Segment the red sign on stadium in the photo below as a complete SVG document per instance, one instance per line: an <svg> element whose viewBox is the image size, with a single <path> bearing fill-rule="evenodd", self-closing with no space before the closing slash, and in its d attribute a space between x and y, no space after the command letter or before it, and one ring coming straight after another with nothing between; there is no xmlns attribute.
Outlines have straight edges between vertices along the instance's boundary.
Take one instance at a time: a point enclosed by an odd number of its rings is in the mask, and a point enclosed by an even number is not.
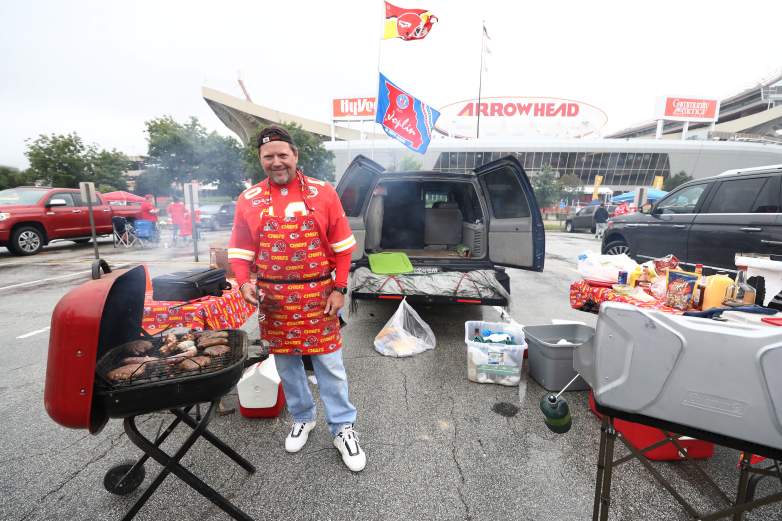
<svg viewBox="0 0 782 521"><path fill-rule="evenodd" d="M376 102L376 98L371 97L369 98L355 98L333 99L333 119L365 119L375 117Z"/></svg>
<svg viewBox="0 0 782 521"><path fill-rule="evenodd" d="M679 121L707 122L716 121L718 117L720 101L717 100L677 97L667 97L659 103L658 114L659 119Z"/></svg>

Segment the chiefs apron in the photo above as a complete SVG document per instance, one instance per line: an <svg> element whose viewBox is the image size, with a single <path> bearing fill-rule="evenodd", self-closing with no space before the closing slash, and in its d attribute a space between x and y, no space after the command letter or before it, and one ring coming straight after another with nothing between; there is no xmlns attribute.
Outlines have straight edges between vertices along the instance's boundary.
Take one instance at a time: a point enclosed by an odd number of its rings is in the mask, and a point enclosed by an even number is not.
<svg viewBox="0 0 782 521"><path fill-rule="evenodd" d="M264 211L259 232L260 247L257 261L259 294L263 296L259 311L261 338L269 343L271 354L317 355L331 353L342 347L338 316L323 315L327 300L333 289L331 270L327 255L328 241L322 237L315 219L311 214L282 217L270 216Z"/></svg>

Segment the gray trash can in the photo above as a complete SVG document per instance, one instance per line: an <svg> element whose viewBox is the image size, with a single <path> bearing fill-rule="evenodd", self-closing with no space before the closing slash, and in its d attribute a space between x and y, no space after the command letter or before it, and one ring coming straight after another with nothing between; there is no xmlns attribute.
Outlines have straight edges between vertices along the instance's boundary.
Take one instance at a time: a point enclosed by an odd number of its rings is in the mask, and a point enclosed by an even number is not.
<svg viewBox="0 0 782 521"><path fill-rule="evenodd" d="M595 333L594 328L579 324L559 324L555 325L525 326L524 331L528 344L529 372L531 377L548 391L560 391L577 373L573 367L573 358L574 350L585 343L591 341ZM580 391L589 389L589 385L580 377L567 390L572 391ZM562 339L566 340L569 344L558 344Z"/></svg>

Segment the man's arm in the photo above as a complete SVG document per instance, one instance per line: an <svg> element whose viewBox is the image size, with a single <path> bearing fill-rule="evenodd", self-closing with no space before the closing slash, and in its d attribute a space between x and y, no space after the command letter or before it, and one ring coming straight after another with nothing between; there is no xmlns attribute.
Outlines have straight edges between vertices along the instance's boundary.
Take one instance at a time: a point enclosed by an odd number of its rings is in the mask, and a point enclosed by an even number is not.
<svg viewBox="0 0 782 521"><path fill-rule="evenodd" d="M253 305L257 305L255 288L249 283L250 275L250 267L254 261L257 255L258 240L253 237L242 210L243 206L238 203L236 209L233 228L228 250L228 258L231 268L234 273L244 299Z"/></svg>

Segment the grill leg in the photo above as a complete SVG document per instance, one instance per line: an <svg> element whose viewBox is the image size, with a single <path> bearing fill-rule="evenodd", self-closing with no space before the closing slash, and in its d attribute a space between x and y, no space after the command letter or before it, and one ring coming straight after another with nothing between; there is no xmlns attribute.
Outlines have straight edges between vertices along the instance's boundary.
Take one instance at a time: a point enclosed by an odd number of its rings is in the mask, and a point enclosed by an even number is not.
<svg viewBox="0 0 782 521"><path fill-rule="evenodd" d="M145 438L138 430L135 424L135 417L126 418L124 424L126 433L131 441L143 451L164 467L161 472L140 497L123 519L125 521L132 520L169 473L174 474L233 518L242 521L253 521L253 519L236 507L221 495L181 465L179 463L186 453L203 434L220 400L212 402L206 414L200 422L194 427L194 431L188 437L173 457L171 457Z"/></svg>
<svg viewBox="0 0 782 521"><path fill-rule="evenodd" d="M205 428L204 429L201 436L247 471L254 474L257 468L244 458L233 449ZM191 427L195 429L198 424L191 416L182 411L174 409L171 412L177 416L182 421Z"/></svg>
<svg viewBox="0 0 782 521"><path fill-rule="evenodd" d="M736 501L736 505L741 505L747 501L749 479L750 479L749 470L750 466L751 454L747 452L743 452L740 464L740 476ZM733 521L741 521L744 512L736 512L733 517Z"/></svg>

